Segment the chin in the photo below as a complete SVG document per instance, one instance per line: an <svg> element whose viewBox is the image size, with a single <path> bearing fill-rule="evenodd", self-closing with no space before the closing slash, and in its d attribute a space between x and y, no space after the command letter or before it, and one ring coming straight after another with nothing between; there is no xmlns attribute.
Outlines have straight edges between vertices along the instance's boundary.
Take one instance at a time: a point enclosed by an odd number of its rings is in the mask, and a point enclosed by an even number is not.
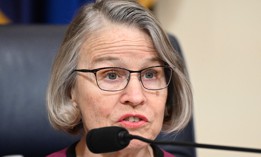
<svg viewBox="0 0 261 157"><path fill-rule="evenodd" d="M149 144L141 141L139 140L133 139L135 140L131 140L130 144L128 145L126 149L131 149L132 150L144 148L149 146Z"/></svg>

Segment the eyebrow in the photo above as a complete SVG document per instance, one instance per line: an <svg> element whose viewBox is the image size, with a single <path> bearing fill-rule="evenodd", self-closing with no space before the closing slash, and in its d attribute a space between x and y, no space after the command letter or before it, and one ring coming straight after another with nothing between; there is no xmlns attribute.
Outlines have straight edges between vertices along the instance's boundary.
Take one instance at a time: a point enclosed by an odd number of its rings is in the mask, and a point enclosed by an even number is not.
<svg viewBox="0 0 261 157"><path fill-rule="evenodd" d="M96 64L104 61L119 61L122 59L115 57L110 56L106 56L104 57L100 57L93 60L92 64ZM145 59L145 62L143 63L150 62L162 62L162 60L158 57L153 57Z"/></svg>
<svg viewBox="0 0 261 157"><path fill-rule="evenodd" d="M95 64L105 61L119 61L120 59L116 57L106 56L105 57L101 57L94 59L92 63Z"/></svg>

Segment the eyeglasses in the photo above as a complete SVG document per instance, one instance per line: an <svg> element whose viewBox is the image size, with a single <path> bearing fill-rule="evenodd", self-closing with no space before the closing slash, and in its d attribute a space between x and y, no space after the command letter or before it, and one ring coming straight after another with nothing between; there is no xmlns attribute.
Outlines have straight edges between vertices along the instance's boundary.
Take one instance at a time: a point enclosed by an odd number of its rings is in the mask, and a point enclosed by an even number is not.
<svg viewBox="0 0 261 157"><path fill-rule="evenodd" d="M128 84L130 79L131 73L138 73L139 75L139 81L140 79L142 85L145 89L152 90L160 90L166 88L169 84L171 80L172 74L172 69L168 66L153 66L140 70L136 71L130 70L124 68L116 67L107 67L94 69L88 70L90 69L75 69L74 71L78 72L91 73L95 74L97 86L102 90L112 92L118 91L122 90L126 88Z"/></svg>

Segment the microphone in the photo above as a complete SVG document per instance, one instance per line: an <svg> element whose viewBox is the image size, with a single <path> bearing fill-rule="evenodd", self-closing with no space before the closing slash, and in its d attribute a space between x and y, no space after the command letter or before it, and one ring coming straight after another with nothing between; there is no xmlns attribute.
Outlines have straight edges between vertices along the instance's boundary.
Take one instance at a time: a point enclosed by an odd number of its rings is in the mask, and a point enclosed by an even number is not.
<svg viewBox="0 0 261 157"><path fill-rule="evenodd" d="M196 143L183 142L173 141L155 141L141 137L142 136L132 135L128 133L127 129L120 127L112 126L110 127L106 127L94 129L90 130L87 135L86 140L87 145L90 151L94 153L105 153L117 151L123 149L128 146L131 140L133 139L137 139L144 142L152 144L161 145L169 145L178 146L195 147L211 149L237 151L255 153L261 153L261 149L238 147L227 146L217 145L204 144Z"/></svg>
<svg viewBox="0 0 261 157"><path fill-rule="evenodd" d="M94 153L105 153L117 151L122 149L128 146L130 142L130 139L126 138L129 134L127 130L126 129L121 127L112 126L110 127L106 127L94 129L90 130L87 135L86 140L87 145L90 151Z"/></svg>

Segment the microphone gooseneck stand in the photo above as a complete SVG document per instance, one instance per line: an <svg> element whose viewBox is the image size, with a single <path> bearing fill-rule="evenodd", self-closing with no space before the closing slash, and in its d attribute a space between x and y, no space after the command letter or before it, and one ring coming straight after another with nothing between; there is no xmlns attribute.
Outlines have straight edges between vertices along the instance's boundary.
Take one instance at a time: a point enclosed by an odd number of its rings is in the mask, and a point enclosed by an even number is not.
<svg viewBox="0 0 261 157"><path fill-rule="evenodd" d="M130 140L135 139L141 140L141 141L152 144L165 145L173 145L178 146L195 147L201 148L214 149L221 150L238 151L244 152L257 153L261 153L261 149L250 148L240 147L229 146L213 145L208 144L194 143L185 142L171 141L155 141L144 138L143 137L129 134L124 134L125 138L129 138Z"/></svg>

